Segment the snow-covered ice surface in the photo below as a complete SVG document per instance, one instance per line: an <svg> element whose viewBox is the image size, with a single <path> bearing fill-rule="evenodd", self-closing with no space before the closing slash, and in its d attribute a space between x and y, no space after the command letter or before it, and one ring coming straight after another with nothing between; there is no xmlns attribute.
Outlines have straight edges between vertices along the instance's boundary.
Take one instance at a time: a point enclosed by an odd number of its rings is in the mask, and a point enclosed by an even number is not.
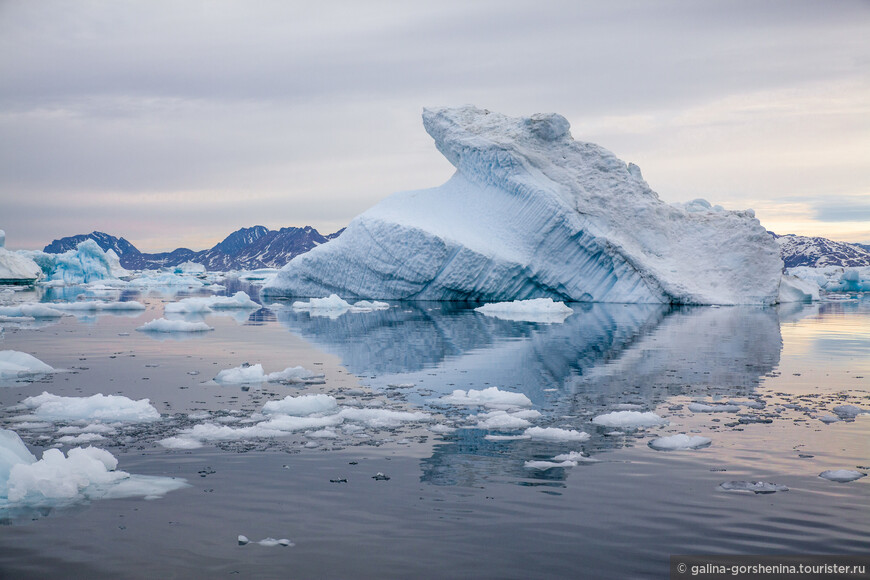
<svg viewBox="0 0 870 580"><path fill-rule="evenodd" d="M0 427L14 431L24 444L6 446L7 463L33 465L40 456L65 470L64 485L85 473L89 482L74 493L73 505L39 499L0 508L0 569L12 577L86 577L167 576L314 577L426 577L433 569L450 576L571 577L581 570L593 577L667 576L668 555L696 546L698 537L715 537L715 549L731 553L864 553L870 489L866 476L841 485L819 476L822 472L867 472L866 442L870 436L870 364L867 357L870 304L862 300L729 308L567 303L574 312L561 323L504 320L474 311L480 304L393 302L385 309L321 317L286 303L265 308L168 313L215 329L189 341L166 343L134 330L187 298L213 298L207 287L156 293L103 282L84 286L42 287L0 295L3 305L134 300L146 308L121 316L72 316L4 323L3 349L26 353L67 372L32 375L0 390ZM188 485L145 503L148 490L114 500L140 475ZM206 274L230 299L240 291L256 298L255 289L235 278ZM663 422L642 428L630 427L650 412ZM319 376L296 383L290 376L302 371ZM608 417L616 426L597 425L596 417ZM264 380L285 372L287 381ZM134 475L113 483L120 471ZM48 495L62 488L55 478ZM282 538L297 546L283 550Z"/></svg>
<svg viewBox="0 0 870 580"><path fill-rule="evenodd" d="M461 300L505 301L538 298L579 301L702 304L773 304L778 298L782 266L778 245L749 211L727 211L697 202L687 209L665 204L643 179L637 165L627 164L600 146L573 140L567 120L556 113L514 118L471 106L424 109L423 123L439 151L458 169L445 185L431 189L394 194L354 219L342 235L293 259L262 289L266 296L320 297L334 292L346 299Z"/></svg>

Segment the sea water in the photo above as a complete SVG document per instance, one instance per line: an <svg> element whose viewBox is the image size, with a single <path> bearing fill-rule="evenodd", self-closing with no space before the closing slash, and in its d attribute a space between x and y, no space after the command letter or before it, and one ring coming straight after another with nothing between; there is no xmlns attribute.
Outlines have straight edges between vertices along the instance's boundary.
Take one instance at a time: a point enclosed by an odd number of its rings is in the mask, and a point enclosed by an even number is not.
<svg viewBox="0 0 870 580"><path fill-rule="evenodd" d="M148 307L142 312L104 313L4 326L0 349L26 352L63 371L0 384L1 426L15 430L37 456L58 443L60 425L21 429L17 403L44 392L70 397L112 394L151 401L162 420L123 428L91 444L109 450L128 473L186 479L190 485L152 501L137 498L93 500L60 507L21 507L0 514L0 577L29 578L443 578L664 577L670 554L866 554L870 499L869 477L842 484L818 476L826 470L870 470L870 414L837 415L836 408L870 409L870 301L859 298L773 308L571 304L574 313L560 323L505 320L475 312L473 303L392 303L388 310L322 316L282 303L231 313L180 316L179 320L207 322L213 332L155 335L134 329L164 315L163 307L182 295L126 293ZM426 414L426 420L392 423L346 421L331 430L298 431L283 436L206 441L197 449L168 449L161 442L203 422L237 428L256 423L265 403L306 394L328 394L343 408ZM267 373L298 365L324 375L319 383L226 385L213 382L220 370L261 363ZM524 428L481 429L481 417L493 412L524 413L530 425L562 433L587 433L586 439L531 439ZM456 404L448 394L492 389L524 396L530 404L518 409ZM603 425L594 418L613 413L657 414L663 424L641 427ZM674 435L709 438L709 446L663 452L649 442ZM579 459L562 467L540 468L562 455ZM753 493L755 482L774 485L775 493Z"/></svg>

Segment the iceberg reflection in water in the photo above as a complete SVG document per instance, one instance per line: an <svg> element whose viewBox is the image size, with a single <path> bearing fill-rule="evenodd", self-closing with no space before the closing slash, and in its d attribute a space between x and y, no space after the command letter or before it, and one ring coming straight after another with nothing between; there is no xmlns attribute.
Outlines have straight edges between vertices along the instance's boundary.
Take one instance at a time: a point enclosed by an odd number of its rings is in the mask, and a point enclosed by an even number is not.
<svg viewBox="0 0 870 580"><path fill-rule="evenodd" d="M649 412L673 396L751 397L762 377L778 366L782 344L777 310L757 307L672 307L660 305L572 304L575 314L556 324L508 321L484 316L468 305L452 303L401 303L390 310L330 318L312 316L275 304L278 320L295 333L324 350L340 357L346 368L373 389L386 392L400 387L406 401L443 411L456 430L444 436L445 444L439 445L431 458L425 460L423 480L443 484L468 483L495 473L544 481L564 479L564 468L529 471L525 461L551 458L566 449L564 444L523 439L493 440L491 435L520 435L522 430L473 428L473 414L486 410L476 407L456 408L441 404L438 399L457 390L493 388L524 394L542 415L533 424L588 432L593 436L583 444L572 446L592 455L625 444L625 438L590 423L594 416L627 408Z"/></svg>

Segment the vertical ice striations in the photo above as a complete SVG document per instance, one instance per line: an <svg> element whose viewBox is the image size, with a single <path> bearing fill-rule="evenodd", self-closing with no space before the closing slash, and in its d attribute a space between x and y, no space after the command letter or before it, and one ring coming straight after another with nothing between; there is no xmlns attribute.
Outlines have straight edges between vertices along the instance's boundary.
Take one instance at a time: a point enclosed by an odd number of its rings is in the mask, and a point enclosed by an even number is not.
<svg viewBox="0 0 870 580"><path fill-rule="evenodd" d="M470 106L424 110L424 124L440 152L458 169L455 175L441 187L395 194L357 217L339 237L292 260L263 291L270 296L323 296L334 292L349 299L514 300L544 297L577 301L743 304L770 304L776 300L782 266L777 245L750 212L730 212L695 202L688 210L667 205L647 185L636 166L626 164L599 146L572 140L567 120L555 113L515 119Z"/></svg>

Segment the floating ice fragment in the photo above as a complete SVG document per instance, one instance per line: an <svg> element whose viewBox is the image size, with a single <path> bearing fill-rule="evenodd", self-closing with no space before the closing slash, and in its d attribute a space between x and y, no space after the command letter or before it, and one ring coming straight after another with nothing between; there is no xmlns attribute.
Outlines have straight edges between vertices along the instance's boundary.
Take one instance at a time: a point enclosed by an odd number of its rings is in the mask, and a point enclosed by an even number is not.
<svg viewBox="0 0 870 580"><path fill-rule="evenodd" d="M561 468L576 467L578 462L567 460L565 461L558 462L548 461L527 461L524 463L524 467L532 469L542 470L546 470L554 468Z"/></svg>
<svg viewBox="0 0 870 580"><path fill-rule="evenodd" d="M150 498L162 497L167 492L188 486L184 479L132 475L123 471L116 471L118 460L106 450L91 447L70 449L65 456L59 449L48 449L43 454L42 459L38 460L28 451L15 432L0 429L0 510L7 507L59 505L101 498L141 497Z"/></svg>
<svg viewBox="0 0 870 580"><path fill-rule="evenodd" d="M688 405L688 409L693 412L736 412L740 411L740 406L731 404L725 404L721 403L715 404L707 404L694 402Z"/></svg>
<svg viewBox="0 0 870 580"><path fill-rule="evenodd" d="M652 412L624 411L617 411L600 415L593 418L592 423L601 426L617 428L638 428L655 426L667 424L667 420Z"/></svg>
<svg viewBox="0 0 870 580"><path fill-rule="evenodd" d="M539 298L535 299L511 301L486 304L474 310L486 315L506 320L528 322L553 323L562 323L566 318L574 313L573 309L567 306L562 302L556 302L551 298Z"/></svg>
<svg viewBox="0 0 870 580"><path fill-rule="evenodd" d="M535 427L530 427L525 430L524 434L528 436L533 440L561 442L581 442L586 441L590 438L589 434L585 432L551 427L547 428Z"/></svg>
<svg viewBox="0 0 870 580"><path fill-rule="evenodd" d="M242 291L236 292L232 297L194 297L186 298L174 303L169 303L164 306L164 312L169 313L209 313L216 309L257 309L261 306L249 298L249 295Z"/></svg>
<svg viewBox="0 0 870 580"><path fill-rule="evenodd" d="M12 306L0 306L0 316L13 318L28 317L37 319L44 318L59 318L64 316L64 312L52 307L37 303L25 303Z"/></svg>
<svg viewBox="0 0 870 580"><path fill-rule="evenodd" d="M0 352L0 381L7 379L13 379L45 373L53 372L55 369L41 361L35 357L27 353L11 350L4 350Z"/></svg>
<svg viewBox="0 0 870 580"><path fill-rule="evenodd" d="M668 451L677 450L691 450L698 449L709 446L712 443L710 438L699 436L690 436L686 434L679 434L675 435L654 439L648 443L649 447L658 450Z"/></svg>
<svg viewBox="0 0 870 580"><path fill-rule="evenodd" d="M47 421L94 421L131 423L156 421L160 419L160 414L150 403L149 399L134 400L118 395L104 395L99 393L89 397L64 397L44 392L40 395L26 398L21 402L24 407L31 410L31 414L24 416L25 418Z"/></svg>
<svg viewBox="0 0 870 580"><path fill-rule="evenodd" d="M330 395L320 394L309 394L296 397L292 396L288 396L281 400L268 402L263 405L262 412L267 415L279 414L302 417L318 413L326 414L335 413L338 409L338 405L336 399Z"/></svg>
<svg viewBox="0 0 870 580"><path fill-rule="evenodd" d="M164 318L160 318L151 321L137 328L136 331L165 333L184 332L198 332L215 330L203 322L190 322L178 320L168 320Z"/></svg>
<svg viewBox="0 0 870 580"><path fill-rule="evenodd" d="M372 480L373 479L381 481L389 480L391 478L390 477L381 472L379 472L375 474L377 475L372 476Z"/></svg>
<svg viewBox="0 0 870 580"><path fill-rule="evenodd" d="M840 417L839 417L835 415L825 415L820 417L819 416L819 420L824 423L829 424L841 421Z"/></svg>
<svg viewBox="0 0 870 580"><path fill-rule="evenodd" d="M247 537L243 535L239 535L238 538L238 544L241 545L245 545L249 543L250 541Z"/></svg>
<svg viewBox="0 0 870 580"><path fill-rule="evenodd" d="M389 303L364 300L351 304L334 293L329 296L324 298L311 298L308 302L301 301L297 301L292 304L293 311L307 311L312 316L323 316L335 319L348 312L354 313L369 312L377 310L385 310L390 308Z"/></svg>
<svg viewBox="0 0 870 580"><path fill-rule="evenodd" d="M850 482L864 477L868 474L862 472L851 470L826 470L819 474L819 477L827 479L831 481L842 483Z"/></svg>
<svg viewBox="0 0 870 580"><path fill-rule="evenodd" d="M494 441L504 441L527 440L532 438L528 435L523 434L521 435L499 435L489 434L484 437L485 440Z"/></svg>
<svg viewBox="0 0 870 580"><path fill-rule="evenodd" d="M855 419L858 415L870 413L870 410L861 408L854 405L845 404L847 405L841 405L834 407L833 412L842 419Z"/></svg>
<svg viewBox="0 0 870 580"><path fill-rule="evenodd" d="M752 492L758 494L768 494L780 491L786 491L790 490L787 486L778 484L759 481L729 481L721 483L719 487L726 491L743 491Z"/></svg>
<svg viewBox="0 0 870 580"><path fill-rule="evenodd" d="M513 413L502 410L492 411L471 416L470 419L475 419L477 422L474 428L485 429L493 429L497 430L502 429L508 430L515 429L523 429L531 425L527 415L524 413Z"/></svg>
<svg viewBox="0 0 870 580"><path fill-rule="evenodd" d="M83 301L59 303L52 303L51 308L65 311L82 312L99 312L106 311L129 312L142 311L146 309L145 305L136 301L116 301L112 302L91 300L92 301Z"/></svg>
<svg viewBox="0 0 870 580"><path fill-rule="evenodd" d="M469 389L468 391L458 390L454 390L452 394L441 397L438 401L442 403L457 405L477 405L481 406L502 408L519 407L527 407L532 405L531 401L525 394L505 391L500 390L496 387L490 387L482 390Z"/></svg>

